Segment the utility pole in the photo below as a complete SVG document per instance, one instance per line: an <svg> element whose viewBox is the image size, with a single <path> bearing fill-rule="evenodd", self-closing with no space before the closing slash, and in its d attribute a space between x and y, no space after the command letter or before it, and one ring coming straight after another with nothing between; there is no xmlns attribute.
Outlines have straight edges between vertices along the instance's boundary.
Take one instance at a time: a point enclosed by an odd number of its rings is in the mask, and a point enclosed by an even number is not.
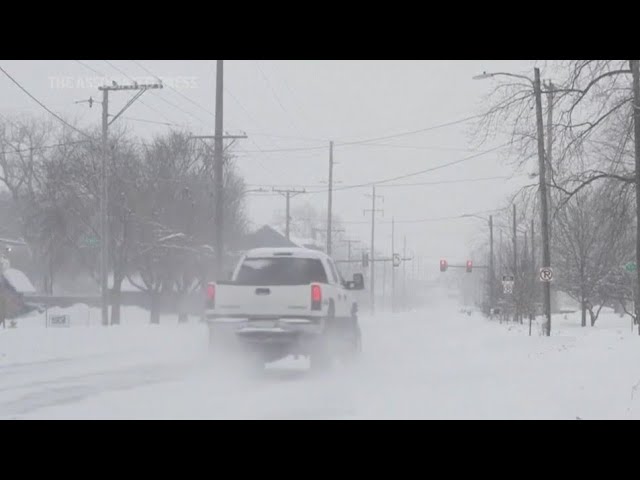
<svg viewBox="0 0 640 480"><path fill-rule="evenodd" d="M219 276L222 274L224 262L224 195L223 190L224 186L223 171L223 60L217 60L216 69L215 121L214 156L214 174L215 234L216 268L216 275Z"/></svg>
<svg viewBox="0 0 640 480"><path fill-rule="evenodd" d="M290 200L292 196L295 196L306 192L305 189L300 190L296 189L273 189L273 192L278 193L285 196L286 200L286 237L288 241L290 238Z"/></svg>
<svg viewBox="0 0 640 480"><path fill-rule="evenodd" d="M403 262L402 266L403 270L403 290L402 295L403 303L406 307L407 298L406 291L406 262ZM403 258L406 258L406 234L403 239Z"/></svg>
<svg viewBox="0 0 640 480"><path fill-rule="evenodd" d="M105 326L109 325L108 314L109 296L108 291L108 237L109 233L108 228L108 183L107 174L108 152L108 96L109 90L103 89L102 112L102 153L101 176L100 228L101 234L101 252L100 271L101 293L101 317L102 325Z"/></svg>
<svg viewBox="0 0 640 480"><path fill-rule="evenodd" d="M522 288L518 279L517 251L517 242L516 219L516 205L514 202L513 207L513 264L514 288L514 292L513 296L514 302L514 322L518 322L519 312L519 302L518 300L522 292L518 290Z"/></svg>
<svg viewBox="0 0 640 480"><path fill-rule="evenodd" d="M640 266L640 65L638 60L630 60L630 68L632 72L633 80L634 116L635 161L636 202L636 214L637 218L636 225L636 264ZM638 268L636 273L637 277L637 285L635 299L635 310L636 318L640 318L639 314L640 310L640 268ZM640 336L640 320L638 323L638 333Z"/></svg>
<svg viewBox="0 0 640 480"><path fill-rule="evenodd" d="M346 239L341 241L347 243L348 253L348 260L351 261L352 257L352 249L351 245L354 243L358 243L361 241L359 240Z"/></svg>
<svg viewBox="0 0 640 480"><path fill-rule="evenodd" d="M535 290L535 278L536 274L535 261L535 236L534 221L532 217L531 224L531 275L530 282L532 295L533 307L530 317L530 322L536 315L536 310L538 297L534 294Z"/></svg>
<svg viewBox="0 0 640 480"><path fill-rule="evenodd" d="M382 212L384 215L384 210L376 210L376 198L379 198L383 200L383 196L377 195L376 194L375 184L372 188L372 195L366 195L372 198L372 210L363 210L365 215L369 211L371 212L371 242L370 269L371 309L371 313L375 314L375 216L377 212Z"/></svg>
<svg viewBox="0 0 640 480"><path fill-rule="evenodd" d="M495 276L494 253L493 230L493 216L490 216L489 219L490 241L490 248L489 271L489 296L490 302L489 308L491 309L495 308Z"/></svg>
<svg viewBox="0 0 640 480"><path fill-rule="evenodd" d="M109 322L108 316L110 299L109 299L108 276L109 259L108 255L109 239L108 210L108 171L107 166L109 154L108 149L108 127L130 107L146 91L150 89L157 89L162 88L162 84L149 84L119 85L115 82L111 85L106 85L97 88L103 93L102 108L102 145L101 180L100 223L101 239L100 272L101 294L101 317L102 325L107 326ZM123 90L135 90L136 92L123 108L109 122L108 104L110 91L121 91Z"/></svg>
<svg viewBox="0 0 640 480"><path fill-rule="evenodd" d="M530 304L529 291L530 284L529 280L530 276L530 267L528 264L528 233L526 230L524 233L524 245L521 265L523 278L522 285L523 294L521 298L524 305ZM522 312L521 319L521 323L522 323L524 316L526 310Z"/></svg>
<svg viewBox="0 0 640 480"><path fill-rule="evenodd" d="M217 60L216 66L215 129L214 136L195 136L189 138L202 139L214 139L214 207L215 245L214 245L216 261L216 277L222 275L224 266L224 156L223 141L226 139L246 139L247 135L224 135L223 128L223 60Z"/></svg>
<svg viewBox="0 0 640 480"><path fill-rule="evenodd" d="M327 255L331 255L332 249L332 202L333 178L333 168L334 164L333 157L333 141L330 141L329 162L329 168L328 191L328 204L327 235Z"/></svg>
<svg viewBox="0 0 640 480"><path fill-rule="evenodd" d="M532 271L535 278L535 250L534 246L535 232L534 221L532 218L531 223L531 259Z"/></svg>
<svg viewBox="0 0 640 480"><path fill-rule="evenodd" d="M347 263L350 276L352 272L351 259L352 261L352 249L351 245L354 243L358 243L361 241L357 240L347 239L343 239L342 242L347 243L347 257L348 263Z"/></svg>
<svg viewBox="0 0 640 480"><path fill-rule="evenodd" d="M544 136L544 127L543 123L540 72L539 68L534 68L534 89L536 106L537 136L539 168L539 187L541 207L542 261L541 267L547 268L551 267L549 232L548 209L548 200L546 180L546 170ZM546 318L546 335L550 337L551 329L551 307L550 282L543 282L544 304ZM636 132L640 133L639 128L640 119L636 118ZM640 153L638 149L638 145L636 142L636 152ZM640 170L637 169L636 175L639 175ZM640 233L640 224L637 231ZM640 183L640 176L637 181Z"/></svg>
<svg viewBox="0 0 640 480"><path fill-rule="evenodd" d="M386 286L387 262L383 262L382 286L382 308L384 312L386 309Z"/></svg>
<svg viewBox="0 0 640 480"><path fill-rule="evenodd" d="M553 133L553 109L554 87L553 83L549 80L546 84L547 92L547 113L546 146L545 154L546 166L551 172L552 166L552 155ZM547 194L548 209L552 210L551 194L549 190ZM552 238L552 225L548 224L549 232L549 237Z"/></svg>
<svg viewBox="0 0 640 480"><path fill-rule="evenodd" d="M411 303L412 307L413 307L415 299L416 285L416 269L417 261L412 261L411 282L411 286L410 290L411 292L410 298L411 296ZM415 252L412 251L412 258L415 258Z"/></svg>
<svg viewBox="0 0 640 480"><path fill-rule="evenodd" d="M548 159L545 154L544 128L542 106L542 93L540 71L536 66L534 70L534 81L526 76L502 72L489 74L485 72L472 78L479 80L501 75L525 79L532 83L535 98L536 114L537 144L539 167L539 188L541 211L542 264L540 268L551 269L549 211L549 196L547 192L546 177L546 164ZM550 337L551 329L551 290L549 281L543 281L544 302L546 319L545 325L546 335ZM636 140L640 140L640 115L636 109L634 117L636 124ZM635 104L640 106L640 80L634 77L634 82L638 82L638 90L634 88ZM637 201L640 202L640 176L637 179L638 185L636 189ZM636 160L640 166L638 141L636 143ZM548 125L552 126L552 108L550 108ZM631 70L637 69L636 60L631 60ZM640 240L639 239L637 259L640 262ZM638 238L640 239L640 222L638 222ZM636 176L640 174L640 168L636 168ZM640 269L637 275L640 281ZM552 95L550 98L550 107L552 102ZM553 143L549 142L549 149ZM638 216L640 220L640 207Z"/></svg>
<svg viewBox="0 0 640 480"><path fill-rule="evenodd" d="M493 216L489 216L490 248L489 271L489 296L490 302L489 308L491 309L495 308L496 304L495 289L495 261L494 246L493 223Z"/></svg>
<svg viewBox="0 0 640 480"><path fill-rule="evenodd" d="M500 262L500 268L503 275L505 271L505 256L504 254L505 250L503 230L502 228L499 228L500 234L500 246L499 250L500 254L499 258Z"/></svg>
<svg viewBox="0 0 640 480"><path fill-rule="evenodd" d="M391 277L391 307L392 313L395 312L395 269L393 267ZM392 216L392 225L391 244L392 258L395 254L395 220Z"/></svg>

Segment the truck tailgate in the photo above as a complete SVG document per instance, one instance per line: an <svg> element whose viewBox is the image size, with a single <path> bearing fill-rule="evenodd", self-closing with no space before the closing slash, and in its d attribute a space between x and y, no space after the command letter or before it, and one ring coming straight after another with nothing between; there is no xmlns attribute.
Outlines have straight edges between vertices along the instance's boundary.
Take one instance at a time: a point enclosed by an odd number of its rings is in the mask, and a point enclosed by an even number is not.
<svg viewBox="0 0 640 480"><path fill-rule="evenodd" d="M236 315L276 317L303 315L308 315L310 311L310 286L306 285L288 286L255 286L224 284L218 284L217 289L215 311L215 315Z"/></svg>

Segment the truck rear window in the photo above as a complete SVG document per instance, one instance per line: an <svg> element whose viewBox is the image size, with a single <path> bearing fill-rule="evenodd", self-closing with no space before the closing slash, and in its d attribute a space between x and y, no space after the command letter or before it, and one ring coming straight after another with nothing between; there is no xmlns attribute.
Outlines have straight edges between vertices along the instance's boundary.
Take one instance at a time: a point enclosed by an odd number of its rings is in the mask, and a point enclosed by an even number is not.
<svg viewBox="0 0 640 480"><path fill-rule="evenodd" d="M317 259L273 257L267 258L249 258L245 259L241 266L234 283L246 285L305 285L313 282L322 283L328 283L326 273L323 265L321 261Z"/></svg>

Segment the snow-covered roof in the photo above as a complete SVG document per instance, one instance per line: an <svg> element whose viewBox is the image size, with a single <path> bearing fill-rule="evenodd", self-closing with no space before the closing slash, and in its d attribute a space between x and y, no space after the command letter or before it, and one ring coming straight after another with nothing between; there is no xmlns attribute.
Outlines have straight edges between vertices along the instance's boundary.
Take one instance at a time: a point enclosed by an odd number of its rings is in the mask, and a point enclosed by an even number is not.
<svg viewBox="0 0 640 480"><path fill-rule="evenodd" d="M318 250L323 250L323 245L319 243L315 240L311 238L307 238L292 236L290 234L289 240L295 244L301 247L306 248L310 248Z"/></svg>
<svg viewBox="0 0 640 480"><path fill-rule="evenodd" d="M250 250L246 253L247 257L256 257L287 256L291 256L297 258L307 258L322 259L328 257L325 253L317 250L305 248L300 248L296 247L292 248L280 247L282 248L258 248Z"/></svg>
<svg viewBox="0 0 640 480"><path fill-rule="evenodd" d="M35 288L27 276L21 270L10 268L1 273L7 281L18 293L37 293Z"/></svg>

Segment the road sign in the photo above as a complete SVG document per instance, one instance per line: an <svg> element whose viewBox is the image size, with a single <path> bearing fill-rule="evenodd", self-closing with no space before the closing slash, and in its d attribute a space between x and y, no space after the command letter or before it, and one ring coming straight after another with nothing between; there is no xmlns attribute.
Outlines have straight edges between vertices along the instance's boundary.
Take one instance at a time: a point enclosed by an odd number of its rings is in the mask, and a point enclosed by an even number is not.
<svg viewBox="0 0 640 480"><path fill-rule="evenodd" d="M553 279L553 270L549 267L541 267L539 273L539 277L540 281L545 282L551 282Z"/></svg>
<svg viewBox="0 0 640 480"><path fill-rule="evenodd" d="M92 247L100 245L99 244L99 239L95 237L88 236L83 239L83 241L84 245L88 247Z"/></svg>
<svg viewBox="0 0 640 480"><path fill-rule="evenodd" d="M628 262L624 267L627 272L633 272L637 270L637 264L634 262Z"/></svg>
<svg viewBox="0 0 640 480"><path fill-rule="evenodd" d="M398 254L394 254L393 257L393 267L398 267L400 266L402 261L400 255Z"/></svg>
<svg viewBox="0 0 640 480"><path fill-rule="evenodd" d="M58 316L53 316L49 317L49 326L56 327L69 327L70 325L70 319L68 315L56 315Z"/></svg>
<svg viewBox="0 0 640 480"><path fill-rule="evenodd" d="M514 285L515 279L513 275L503 275L502 277L503 293L506 294L512 294L513 292Z"/></svg>

